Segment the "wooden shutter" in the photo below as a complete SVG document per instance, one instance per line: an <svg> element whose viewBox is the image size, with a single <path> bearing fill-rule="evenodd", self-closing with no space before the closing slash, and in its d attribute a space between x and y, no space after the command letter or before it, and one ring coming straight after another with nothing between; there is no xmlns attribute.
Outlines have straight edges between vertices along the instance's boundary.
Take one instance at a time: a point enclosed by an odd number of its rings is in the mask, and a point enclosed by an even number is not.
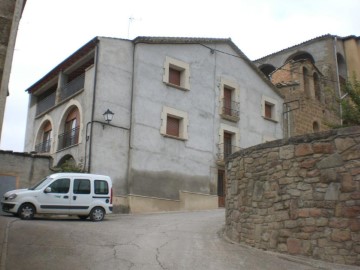
<svg viewBox="0 0 360 270"><path fill-rule="evenodd" d="M180 86L180 81L181 73L180 71L170 67L169 70L169 83Z"/></svg>
<svg viewBox="0 0 360 270"><path fill-rule="evenodd" d="M225 86L224 91L224 113L227 115L231 115L231 106L232 98L231 100L232 93L232 89L226 88Z"/></svg>
<svg viewBox="0 0 360 270"><path fill-rule="evenodd" d="M267 103L265 103L265 117L271 119L272 119L272 105Z"/></svg>
<svg viewBox="0 0 360 270"><path fill-rule="evenodd" d="M167 124L166 133L169 135L179 137L180 123L180 119L174 117L168 116L167 117Z"/></svg>

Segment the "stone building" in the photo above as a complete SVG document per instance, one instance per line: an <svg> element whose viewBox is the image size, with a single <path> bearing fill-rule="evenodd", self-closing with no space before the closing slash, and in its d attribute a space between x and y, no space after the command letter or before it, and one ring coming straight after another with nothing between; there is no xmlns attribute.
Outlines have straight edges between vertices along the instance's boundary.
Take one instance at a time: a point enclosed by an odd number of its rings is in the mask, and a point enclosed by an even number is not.
<svg viewBox="0 0 360 270"><path fill-rule="evenodd" d="M1 136L4 116L5 109L6 99L9 93L8 85L9 81L14 50L18 27L22 13L26 3L26 0L0 0L0 140Z"/></svg>
<svg viewBox="0 0 360 270"><path fill-rule="evenodd" d="M329 124L341 124L341 109L338 100L344 97L344 93L341 88L343 83L354 76L358 79L360 78L360 37L353 36L341 37L330 35L324 35L269 55L255 61L254 62L261 70L278 88L285 97L284 110L284 131L286 137L321 131L329 129Z"/></svg>
<svg viewBox="0 0 360 270"><path fill-rule="evenodd" d="M35 151L39 154L50 155L54 161L54 166L58 166L67 160L72 160L85 171L110 175L114 182L115 207L129 207L131 212L187 209L210 209L224 204L224 159L236 150L283 137L282 116L283 97L273 85L239 49L230 39L139 37L133 40L97 37L90 41L27 89L30 96L25 143L25 152ZM102 116L111 117L105 121Z"/></svg>

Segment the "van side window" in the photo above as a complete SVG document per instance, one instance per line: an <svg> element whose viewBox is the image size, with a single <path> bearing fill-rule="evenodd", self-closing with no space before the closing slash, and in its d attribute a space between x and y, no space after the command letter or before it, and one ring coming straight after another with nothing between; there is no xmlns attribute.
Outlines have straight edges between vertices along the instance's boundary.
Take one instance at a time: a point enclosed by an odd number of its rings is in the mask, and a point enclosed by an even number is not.
<svg viewBox="0 0 360 270"><path fill-rule="evenodd" d="M66 178L62 179L59 179L50 184L49 186L51 189L51 193L68 193L69 191L70 183L70 179Z"/></svg>
<svg viewBox="0 0 360 270"><path fill-rule="evenodd" d="M95 180L94 182L95 190L95 194L105 194L107 195L109 191L108 188L108 183L106 181L102 180Z"/></svg>
<svg viewBox="0 0 360 270"><path fill-rule="evenodd" d="M74 179L73 193L76 194L90 194L90 180L86 179Z"/></svg>

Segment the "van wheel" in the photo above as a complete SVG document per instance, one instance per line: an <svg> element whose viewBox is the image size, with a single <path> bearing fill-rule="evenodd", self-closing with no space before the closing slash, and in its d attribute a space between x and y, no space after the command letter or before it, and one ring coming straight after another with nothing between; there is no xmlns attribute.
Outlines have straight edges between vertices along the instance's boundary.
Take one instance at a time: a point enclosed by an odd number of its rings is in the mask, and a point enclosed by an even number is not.
<svg viewBox="0 0 360 270"><path fill-rule="evenodd" d="M18 215L19 215L21 219L25 220L29 220L33 219L35 212L35 208L32 204L26 203L22 205L21 205L18 211Z"/></svg>
<svg viewBox="0 0 360 270"><path fill-rule="evenodd" d="M85 220L90 216L88 215L78 215L78 216L81 220Z"/></svg>
<svg viewBox="0 0 360 270"><path fill-rule="evenodd" d="M104 209L101 207L96 207L92 209L90 213L90 217L91 221L102 221L104 219L105 213Z"/></svg>

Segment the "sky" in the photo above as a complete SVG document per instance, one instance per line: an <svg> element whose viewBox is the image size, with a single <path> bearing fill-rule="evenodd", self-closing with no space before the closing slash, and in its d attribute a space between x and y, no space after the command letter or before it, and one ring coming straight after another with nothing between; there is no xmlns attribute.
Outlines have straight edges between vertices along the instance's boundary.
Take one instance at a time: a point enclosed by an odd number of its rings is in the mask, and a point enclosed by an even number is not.
<svg viewBox="0 0 360 270"><path fill-rule="evenodd" d="M131 39L142 36L230 38L251 61L319 36L327 34L337 35L342 37L350 35L360 36L360 0L223 0L219 1L209 0L183 0L179 1L159 0L34 0L28 0L21 19L18 31L9 85L10 95L7 99L4 122L0 145L0 150L24 151L24 143L29 95L25 90L40 79L53 68L93 38L97 36Z"/></svg>

